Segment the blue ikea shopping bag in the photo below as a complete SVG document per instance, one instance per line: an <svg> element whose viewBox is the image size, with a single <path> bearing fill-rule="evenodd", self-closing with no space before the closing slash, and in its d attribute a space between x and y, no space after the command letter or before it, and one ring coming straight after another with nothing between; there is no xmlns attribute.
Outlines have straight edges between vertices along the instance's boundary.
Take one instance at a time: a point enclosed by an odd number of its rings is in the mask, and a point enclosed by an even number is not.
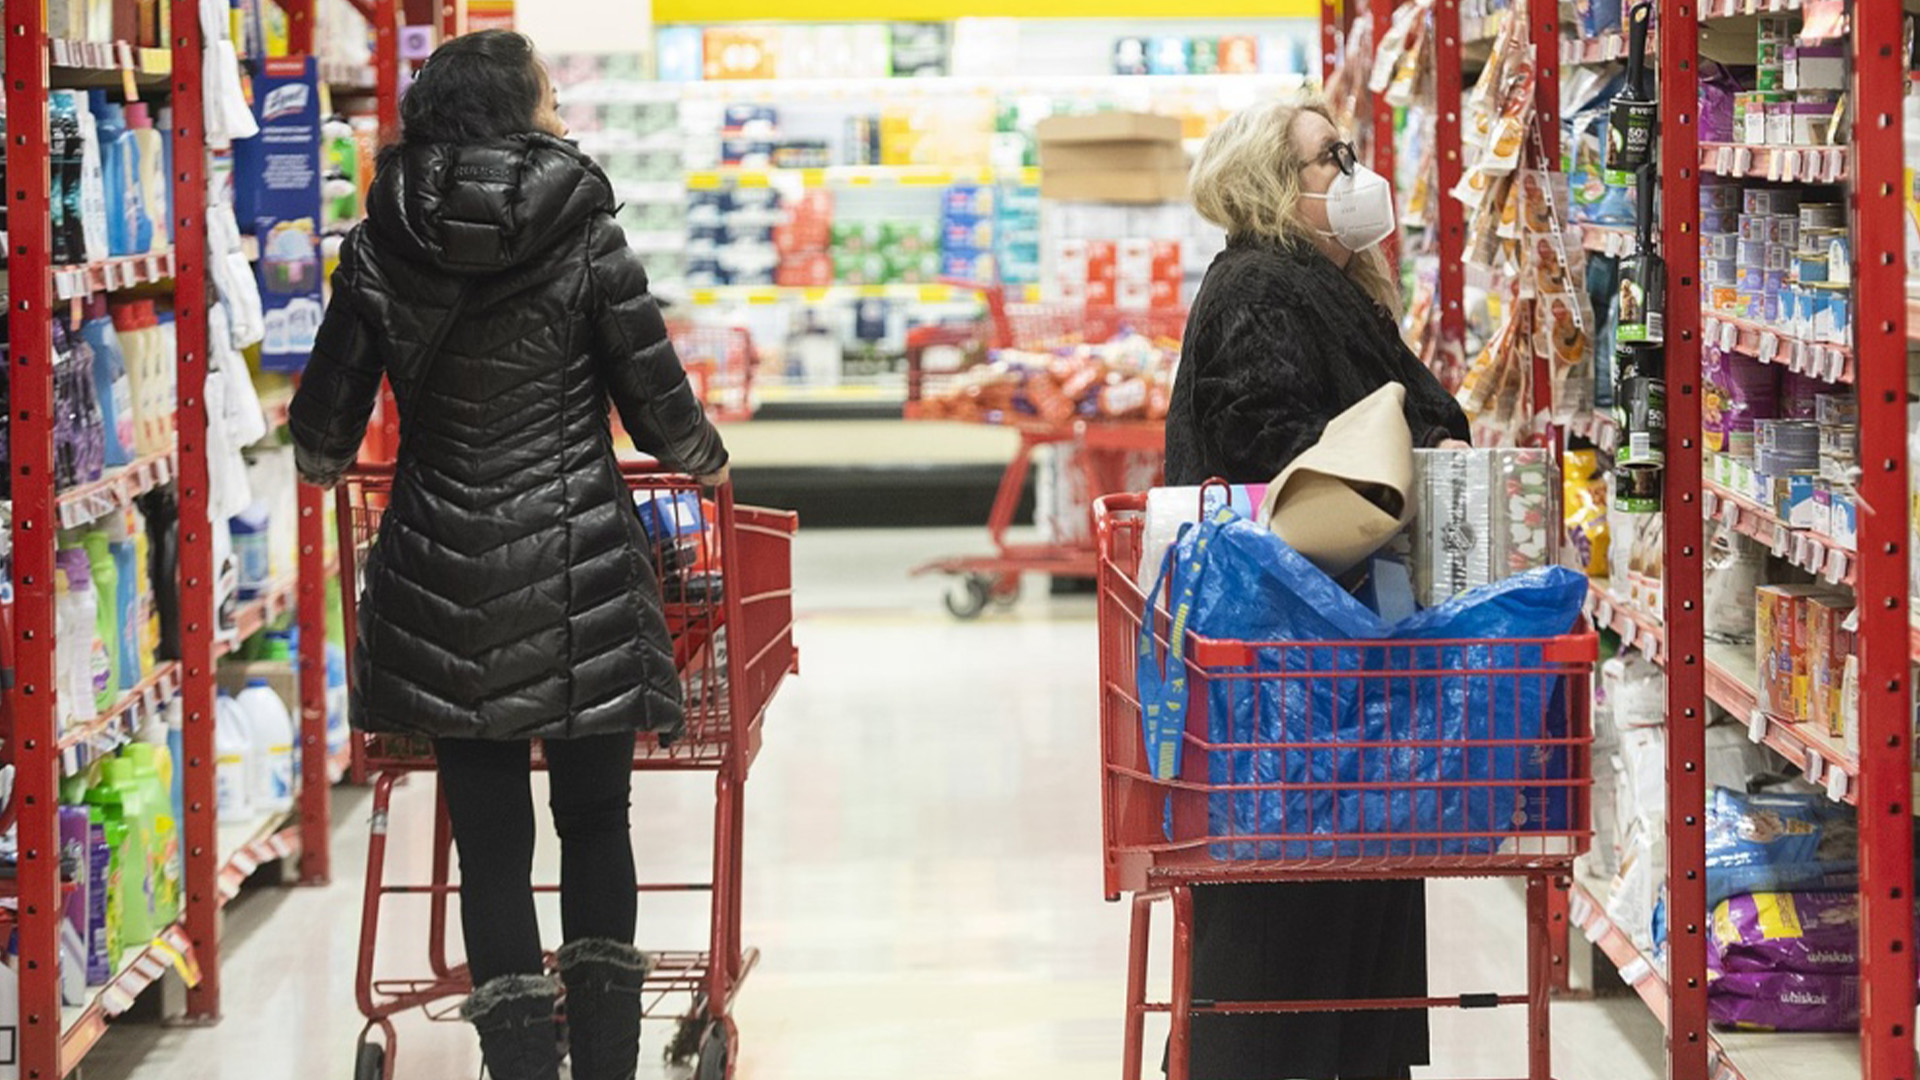
<svg viewBox="0 0 1920 1080"><path fill-rule="evenodd" d="M1540 647L1510 641L1558 636L1574 627L1586 589L1583 576L1559 566L1532 571L1468 593L1395 624L1386 623L1269 530L1223 507L1196 526L1185 526L1162 566L1149 606L1165 591L1173 624L1165 656L1148 625L1139 638L1138 686L1149 765L1158 779L1179 775L1188 698L1184 635L1253 642L1342 642L1334 647L1259 649L1252 668L1210 673L1259 677L1209 679L1209 740L1254 749L1214 750L1208 763L1209 782L1224 788L1209 800L1209 833L1216 837L1262 837L1214 845L1216 857L1268 859L1366 855L1485 853L1498 845L1494 834L1565 827L1567 789L1527 786L1524 781L1567 776L1565 749L1514 748L1510 743L1564 735L1565 701L1559 678L1550 674L1490 677L1476 672L1541 668ZM1234 790L1252 785L1280 785L1277 790Z"/></svg>

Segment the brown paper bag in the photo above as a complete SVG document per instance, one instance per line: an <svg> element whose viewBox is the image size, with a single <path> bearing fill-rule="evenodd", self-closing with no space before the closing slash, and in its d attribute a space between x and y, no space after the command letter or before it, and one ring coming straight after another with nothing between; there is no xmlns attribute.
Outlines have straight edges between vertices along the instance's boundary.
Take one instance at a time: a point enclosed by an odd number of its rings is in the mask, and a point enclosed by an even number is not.
<svg viewBox="0 0 1920 1080"><path fill-rule="evenodd" d="M1390 382L1329 422L1319 442L1296 458L1269 487L1259 515L1278 536L1331 576L1339 576L1361 563L1407 524L1413 516L1412 483L1412 437L1404 416L1405 388Z"/></svg>

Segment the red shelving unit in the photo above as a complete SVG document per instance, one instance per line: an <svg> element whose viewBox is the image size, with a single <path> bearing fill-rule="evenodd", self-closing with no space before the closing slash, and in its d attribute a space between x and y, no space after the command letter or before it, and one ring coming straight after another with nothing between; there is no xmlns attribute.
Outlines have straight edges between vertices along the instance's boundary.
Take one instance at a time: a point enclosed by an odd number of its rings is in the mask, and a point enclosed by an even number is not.
<svg viewBox="0 0 1920 1080"><path fill-rule="evenodd" d="M1902 101L1907 75L1904 51L1883 45L1904 40L1903 11L1897 0L1854 0L1849 4L1852 143L1820 147L1703 143L1696 122L1703 21L1733 20L1713 32L1747 33L1754 15L1800 10L1799 0L1656 0L1655 68L1659 81L1661 186L1659 244L1667 264L1666 317L1667 442L1664 611L1639 611L1596 582L1587 603L1588 617L1666 667L1667 676L1668 959L1662 972L1608 919L1591 882L1573 883L1569 918L1623 973L1668 1030L1666 1073L1675 1080L1787 1075L1905 1080L1914 1073L1913 849L1911 664L1920 664L1920 629L1908 602L1907 431L1909 344L1920 341L1920 304L1906 297ZM1863 1021L1859 1038L1711 1032L1707 1011L1705 851L1705 729L1710 701L1746 724L1748 734L1835 799L1858 807L1860 829ZM1707 481L1702 454L1702 352L1708 345L1856 391L1859 407L1858 538L1850 543L1784 522L1770 510ZM1852 587L1858 598L1861 703L1857 751L1823 730L1757 709L1753 649L1706 640L1703 560L1707 519L1724 522L1819 578ZM1783 330L1703 308L1697 196L1703 175L1840 188L1851 208L1853 313L1851 340L1802 340ZM1438 103L1440 302L1443 341L1460 341L1460 206L1445 195L1459 175L1463 32L1456 0L1435 0ZM1517 0L1530 22L1542 84L1538 105L1543 141L1559 132L1557 94L1545 92L1554 65L1606 63L1625 58L1621 35L1564 36L1553 4ZM1616 258L1631 252L1630 231L1584 225L1580 246ZM1593 413L1568 426L1609 451L1619 438L1614 419Z"/></svg>

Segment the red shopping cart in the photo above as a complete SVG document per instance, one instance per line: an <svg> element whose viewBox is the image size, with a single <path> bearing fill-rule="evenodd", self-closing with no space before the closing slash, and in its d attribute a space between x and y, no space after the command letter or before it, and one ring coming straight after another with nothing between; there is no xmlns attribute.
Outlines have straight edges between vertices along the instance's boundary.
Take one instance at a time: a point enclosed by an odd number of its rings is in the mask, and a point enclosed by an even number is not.
<svg viewBox="0 0 1920 1080"><path fill-rule="evenodd" d="M1130 488L1128 469L1133 458L1161 453L1164 437L1164 397L1154 410L1144 396L1125 419L1086 418L1063 397L1063 410L1028 413L984 395L959 398L948 388L997 349L1048 350L1082 344L1103 344L1130 332L1177 349L1185 327L1185 308L1133 310L1065 303L1008 304L1003 288L968 286L982 292L985 319L971 325L919 327L909 335L907 419L984 423L1013 427L1020 435L1019 447L1002 474L987 524L993 554L944 558L917 568L915 574L941 573L958 579L945 602L957 618L975 618L991 605L1009 606L1018 599L1023 572L1071 578L1094 578L1097 562L1090 529L1041 543L1018 543L1007 540L1027 485L1035 452L1042 446L1056 446L1076 455L1076 481L1083 486L1089 513L1093 497ZM934 371L929 356L955 357L959 361Z"/></svg>
<svg viewBox="0 0 1920 1080"><path fill-rule="evenodd" d="M731 422L751 419L754 409L752 390L754 370L757 360L750 333L745 328L674 320L668 323L670 337L698 397L706 405L709 416L717 422Z"/></svg>
<svg viewBox="0 0 1920 1080"><path fill-rule="evenodd" d="M1170 1080L1186 1080L1193 1015L1527 1006L1528 1080L1550 1077L1548 1001L1556 964L1549 892L1590 843L1590 683L1598 642L1587 630L1547 639L1391 642L1246 642L1185 637L1182 651L1168 650L1174 620L1136 584L1144 547L1144 495L1108 495L1097 503L1103 840L1107 898L1133 893L1124 1070L1126 1080L1139 1080L1147 1014L1171 1014ZM1527 992L1389 1000L1197 1002L1191 982L1192 886L1241 882L1330 879L1407 879L1517 875L1527 880ZM1186 678L1184 710L1150 747L1139 679L1143 655L1173 655L1165 679ZM1171 903L1174 927L1171 1001L1146 1000L1146 971L1152 906L1162 899Z"/></svg>
<svg viewBox="0 0 1920 1080"><path fill-rule="evenodd" d="M678 1022L670 1057L694 1061L697 1080L721 1080L734 1074L739 1036L730 1015L734 995L758 957L741 942L741 893L744 784L761 744L766 709L785 677L799 670L792 634L791 544L798 527L795 514L735 506L730 487L721 487L705 507L700 528L659 540L653 564L660 568L666 616L682 681L687 723L684 736L666 747L652 734L636 740L636 771L709 771L715 774L715 824L710 880L641 884L642 893L709 892L711 915L706 951L658 953L643 994L644 1018ZM393 1080L397 1046L393 1017L418 1008L435 1021L453 1018L470 985L464 965L453 962L448 949L453 882L452 833L444 802L436 800L430 881L404 884L386 881L389 818L394 786L405 777L435 770L430 744L416 738L355 735L355 774L372 778L373 810L356 979L356 1000L367 1021L356 1057L356 1080ZM353 472L338 491L344 614L351 660L359 577L391 491L394 470L388 466ZM380 978L375 969L385 901L402 896L424 897L429 909L425 977ZM625 464L622 470L636 495L700 498L700 487L690 478L656 473L650 465Z"/></svg>

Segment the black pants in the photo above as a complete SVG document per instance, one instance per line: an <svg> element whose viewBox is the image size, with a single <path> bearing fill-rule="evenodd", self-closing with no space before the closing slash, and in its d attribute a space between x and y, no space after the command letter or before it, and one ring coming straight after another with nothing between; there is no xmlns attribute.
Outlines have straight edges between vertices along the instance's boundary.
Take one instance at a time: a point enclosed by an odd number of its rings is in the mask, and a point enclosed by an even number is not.
<svg viewBox="0 0 1920 1080"><path fill-rule="evenodd" d="M532 888L535 829L529 742L440 739L435 744L442 793L448 808L460 866L462 923L472 981L477 986L502 975L541 973L543 952ZM628 825L634 738L625 734L544 742L550 781L549 803L561 845L561 909L564 940L599 938L632 944L637 913L636 878Z"/></svg>

